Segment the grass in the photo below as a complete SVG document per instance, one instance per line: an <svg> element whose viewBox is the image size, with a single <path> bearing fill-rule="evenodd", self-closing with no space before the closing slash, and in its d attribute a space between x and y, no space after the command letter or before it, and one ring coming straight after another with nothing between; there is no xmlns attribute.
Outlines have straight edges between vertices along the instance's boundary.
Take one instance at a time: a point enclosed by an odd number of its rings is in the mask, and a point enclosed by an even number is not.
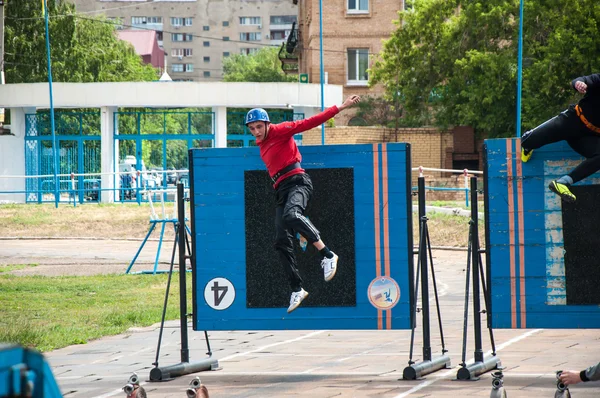
<svg viewBox="0 0 600 398"><path fill-rule="evenodd" d="M2 273L6 273L27 268L30 267L35 267L39 265L37 264L0 264L0 274Z"/></svg>
<svg viewBox="0 0 600 398"><path fill-rule="evenodd" d="M55 208L53 204L13 204L11 205L0 205L0 237L82 237L123 239L124 238L144 238L148 230L151 210L148 204L139 205L135 204L90 204L74 207L65 205ZM428 215L428 227L431 241L433 246L443 246L466 247L468 240L468 228L469 217L464 217L431 212ZM427 205L440 207L459 208L466 208L464 201L429 201ZM418 216L413 212L413 230L415 242L418 242ZM165 239L173 239L173 230L170 228L165 228ZM479 220L480 242L483 242L483 220ZM167 204L167 212L173 214L172 204ZM480 202L479 211L483 211L483 206Z"/></svg>
<svg viewBox="0 0 600 398"><path fill-rule="evenodd" d="M427 206L454 208L469 209L471 208L466 206L466 202L464 200L460 201L451 201L438 200L434 201L427 201Z"/></svg>
<svg viewBox="0 0 600 398"><path fill-rule="evenodd" d="M427 226L432 246L457 247L461 247L465 248L468 246L469 232L469 225L470 217L458 216L447 214L432 212L427 214ZM413 230L414 244L418 246L419 238L419 223L417 215L413 213ZM484 220L479 218L478 223L479 241L481 247L485 246L485 241Z"/></svg>
<svg viewBox="0 0 600 398"><path fill-rule="evenodd" d="M0 274L0 342L15 343L34 348L44 352L75 344L83 344L89 341L103 336L119 334L130 328L147 326L160 322L161 318L168 275L105 275L77 277L44 277L38 276L20 277ZM166 320L179 319L179 286L177 276L172 277ZM187 278L189 292L191 289L191 278ZM191 308L191 298L188 294L188 308Z"/></svg>
<svg viewBox="0 0 600 398"><path fill-rule="evenodd" d="M84 237L107 238L143 238L148 231L151 209L148 204L88 204L75 207L66 205L62 205L57 208L52 204L13 204L9 205L0 205L0 237ZM171 228L165 228L165 237L173 238L173 232ZM167 212L173 214L173 204L166 204ZM156 211L160 211L157 205Z"/></svg>

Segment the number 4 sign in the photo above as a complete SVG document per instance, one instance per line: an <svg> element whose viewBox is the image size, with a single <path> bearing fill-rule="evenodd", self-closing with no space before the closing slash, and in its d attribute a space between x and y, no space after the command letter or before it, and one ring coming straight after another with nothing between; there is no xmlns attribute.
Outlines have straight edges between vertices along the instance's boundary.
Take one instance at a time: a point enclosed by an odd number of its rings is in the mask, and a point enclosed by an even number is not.
<svg viewBox="0 0 600 398"><path fill-rule="evenodd" d="M235 299L235 289L232 283L227 279L218 277L211 280L206 284L204 291L204 297L207 304L212 308L216 310L224 310L231 306L231 305Z"/></svg>

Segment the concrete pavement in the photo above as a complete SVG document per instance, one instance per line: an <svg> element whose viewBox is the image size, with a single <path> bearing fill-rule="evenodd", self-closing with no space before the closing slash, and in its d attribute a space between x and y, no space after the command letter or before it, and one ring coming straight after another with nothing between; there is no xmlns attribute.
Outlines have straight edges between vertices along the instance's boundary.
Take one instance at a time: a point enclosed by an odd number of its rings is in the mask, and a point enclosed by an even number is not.
<svg viewBox="0 0 600 398"><path fill-rule="evenodd" d="M484 373L478 381L455 381L456 373L462 360L463 323L466 252L434 251L434 262L440 297L445 346L452 361L452 368L435 372L415 381L402 381L402 373L409 359L410 331L355 331L351 330L283 331L238 331L209 333L211 348L222 369L181 376L168 382L150 383L146 381L155 360L159 330L157 325L148 328L131 330L126 334L104 338L82 345L68 347L45 354L65 397L107 397L125 395L121 389L133 371L140 376L149 397L184 397L189 382L197 375L207 387L212 397L434 397L490 397L492 376ZM600 334L597 330L543 329L494 330L497 353L504 367L504 384L509 397L553 397L556 389L555 371L570 369L580 370L600 360ZM178 320L167 323L158 361L161 367L180 363L180 333ZM192 362L206 358L207 349L203 332L189 330L190 358ZM600 383L581 383L571 388L572 397L600 397ZM435 307L431 307L431 345L434 358L442 353ZM422 356L422 331L419 312L419 321L416 331L413 360L419 362ZM466 354L467 363L473 360L473 324L469 324ZM486 352L491 346L483 315L483 348Z"/></svg>

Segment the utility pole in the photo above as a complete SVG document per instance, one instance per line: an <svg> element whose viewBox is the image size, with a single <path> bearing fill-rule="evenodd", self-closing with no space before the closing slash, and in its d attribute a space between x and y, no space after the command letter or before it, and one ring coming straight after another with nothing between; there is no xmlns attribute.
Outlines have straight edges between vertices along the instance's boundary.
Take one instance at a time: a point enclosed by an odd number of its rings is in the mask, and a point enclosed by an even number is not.
<svg viewBox="0 0 600 398"><path fill-rule="evenodd" d="M4 77L4 0L0 0L0 84L5 84ZM4 124L5 119L5 115L4 108L0 108L0 127Z"/></svg>

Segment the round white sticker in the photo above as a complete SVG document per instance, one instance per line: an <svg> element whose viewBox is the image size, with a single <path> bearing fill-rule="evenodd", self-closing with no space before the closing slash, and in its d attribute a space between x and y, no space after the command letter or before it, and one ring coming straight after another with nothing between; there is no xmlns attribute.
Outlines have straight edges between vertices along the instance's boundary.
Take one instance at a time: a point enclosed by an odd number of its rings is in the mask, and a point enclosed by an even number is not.
<svg viewBox="0 0 600 398"><path fill-rule="evenodd" d="M224 310L231 306L235 299L235 289L232 283L227 279L219 277L220 278L214 278L206 284L204 292L205 301L210 307L216 310Z"/></svg>
<svg viewBox="0 0 600 398"><path fill-rule="evenodd" d="M388 310L394 307L400 299L400 288L393 278L382 276L373 280L368 287L368 296L369 300L373 306L379 309Z"/></svg>

